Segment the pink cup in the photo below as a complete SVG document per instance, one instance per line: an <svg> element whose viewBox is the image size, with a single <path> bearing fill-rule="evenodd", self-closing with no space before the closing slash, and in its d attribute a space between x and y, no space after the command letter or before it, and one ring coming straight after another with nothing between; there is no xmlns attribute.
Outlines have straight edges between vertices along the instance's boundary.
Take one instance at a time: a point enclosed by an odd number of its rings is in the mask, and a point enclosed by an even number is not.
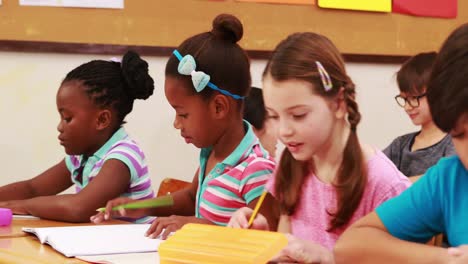
<svg viewBox="0 0 468 264"><path fill-rule="evenodd" d="M11 209L5 208L0 208L0 226L9 226L11 224L12 220L12 213Z"/></svg>

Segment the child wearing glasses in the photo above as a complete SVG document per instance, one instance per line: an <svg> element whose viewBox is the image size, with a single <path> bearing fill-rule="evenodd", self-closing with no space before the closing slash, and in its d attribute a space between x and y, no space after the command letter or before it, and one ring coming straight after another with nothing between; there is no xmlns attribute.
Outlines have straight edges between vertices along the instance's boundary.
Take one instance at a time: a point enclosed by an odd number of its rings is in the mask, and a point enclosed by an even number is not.
<svg viewBox="0 0 468 264"><path fill-rule="evenodd" d="M427 171L423 177L400 195L383 203L373 212L362 218L345 231L338 241L334 249L336 263L382 264L405 263L420 264L424 263L451 264L468 264L468 196L468 53L468 22L455 30L444 43L434 64L428 85L427 98L433 120L440 129L451 134L457 154L448 158L443 158ZM445 233L451 248L436 247L424 244L439 233Z"/></svg>
<svg viewBox="0 0 468 264"><path fill-rule="evenodd" d="M407 134L396 138L383 152L389 157L402 173L409 177L414 182L442 157L454 155L455 152L450 135L439 129L433 122L426 98L426 88L433 64L437 55L436 52L418 54L406 61L397 73L397 81L400 92L395 98L396 102L404 109L410 118L414 125L421 126L420 131Z"/></svg>

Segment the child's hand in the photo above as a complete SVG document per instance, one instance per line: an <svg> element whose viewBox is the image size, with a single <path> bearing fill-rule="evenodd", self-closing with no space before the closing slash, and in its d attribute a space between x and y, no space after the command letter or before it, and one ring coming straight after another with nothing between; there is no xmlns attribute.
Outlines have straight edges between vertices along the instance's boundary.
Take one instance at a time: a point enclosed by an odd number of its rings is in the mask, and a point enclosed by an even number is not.
<svg viewBox="0 0 468 264"><path fill-rule="evenodd" d="M107 202L105 209L106 208L104 212L100 212L90 217L91 221L96 224L101 222L105 220L108 220L115 217L122 217L137 218L145 216L145 209L128 209L112 210L113 207L129 203L136 201L126 197L120 197Z"/></svg>
<svg viewBox="0 0 468 264"><path fill-rule="evenodd" d="M448 253L451 257L451 259L449 262L449 264L462 264L468 263L468 245L464 245L457 247L448 249Z"/></svg>
<svg viewBox="0 0 468 264"><path fill-rule="evenodd" d="M7 208L11 209L12 213L18 215L28 215L29 213L24 207L24 200L15 200L11 201L8 201L0 202L0 208Z"/></svg>
<svg viewBox="0 0 468 264"><path fill-rule="evenodd" d="M171 233L176 231L183 227L186 223L205 223L202 219L197 218L194 216L181 216L173 215L168 217L157 217L150 227L147 231L145 235L151 238L159 238L165 240Z"/></svg>
<svg viewBox="0 0 468 264"><path fill-rule="evenodd" d="M239 228L244 228L242 229L248 228L248 222L253 212L254 211L250 208L248 207L244 207L239 209L232 215L228 224L228 227ZM262 215L258 213L251 226L252 229L265 230L269 230L269 226L266 218Z"/></svg>
<svg viewBox="0 0 468 264"><path fill-rule="evenodd" d="M330 264L334 264L334 258L332 253L320 245L308 241L302 240L287 233L288 245L283 249L280 252L272 261L278 263L311 263Z"/></svg>

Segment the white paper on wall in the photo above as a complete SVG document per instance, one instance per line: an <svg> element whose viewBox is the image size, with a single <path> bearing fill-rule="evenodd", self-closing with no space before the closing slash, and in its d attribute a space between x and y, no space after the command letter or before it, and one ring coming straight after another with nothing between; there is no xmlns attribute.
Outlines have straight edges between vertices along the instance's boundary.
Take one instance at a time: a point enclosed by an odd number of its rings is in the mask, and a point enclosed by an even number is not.
<svg viewBox="0 0 468 264"><path fill-rule="evenodd" d="M27 6L45 6L68 7L72 7L93 8L103 8L124 9L124 0L19 0L20 5Z"/></svg>

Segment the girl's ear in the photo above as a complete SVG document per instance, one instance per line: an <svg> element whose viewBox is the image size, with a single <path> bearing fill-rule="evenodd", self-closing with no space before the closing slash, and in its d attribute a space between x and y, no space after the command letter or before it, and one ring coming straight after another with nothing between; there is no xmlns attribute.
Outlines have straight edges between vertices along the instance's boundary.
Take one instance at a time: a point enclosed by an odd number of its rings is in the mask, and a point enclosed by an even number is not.
<svg viewBox="0 0 468 264"><path fill-rule="evenodd" d="M228 114L230 109L229 99L225 95L217 94L219 95L215 95L212 99L210 103L210 111L215 119L221 119L225 118Z"/></svg>
<svg viewBox="0 0 468 264"><path fill-rule="evenodd" d="M101 109L98 113L96 121L96 129L99 130L103 130L110 126L112 118L112 113L110 110L106 109L102 110Z"/></svg>
<svg viewBox="0 0 468 264"><path fill-rule="evenodd" d="M341 119L345 118L348 112L347 111L347 106L344 93L344 88L342 87L336 96L333 103L333 110L337 119Z"/></svg>

